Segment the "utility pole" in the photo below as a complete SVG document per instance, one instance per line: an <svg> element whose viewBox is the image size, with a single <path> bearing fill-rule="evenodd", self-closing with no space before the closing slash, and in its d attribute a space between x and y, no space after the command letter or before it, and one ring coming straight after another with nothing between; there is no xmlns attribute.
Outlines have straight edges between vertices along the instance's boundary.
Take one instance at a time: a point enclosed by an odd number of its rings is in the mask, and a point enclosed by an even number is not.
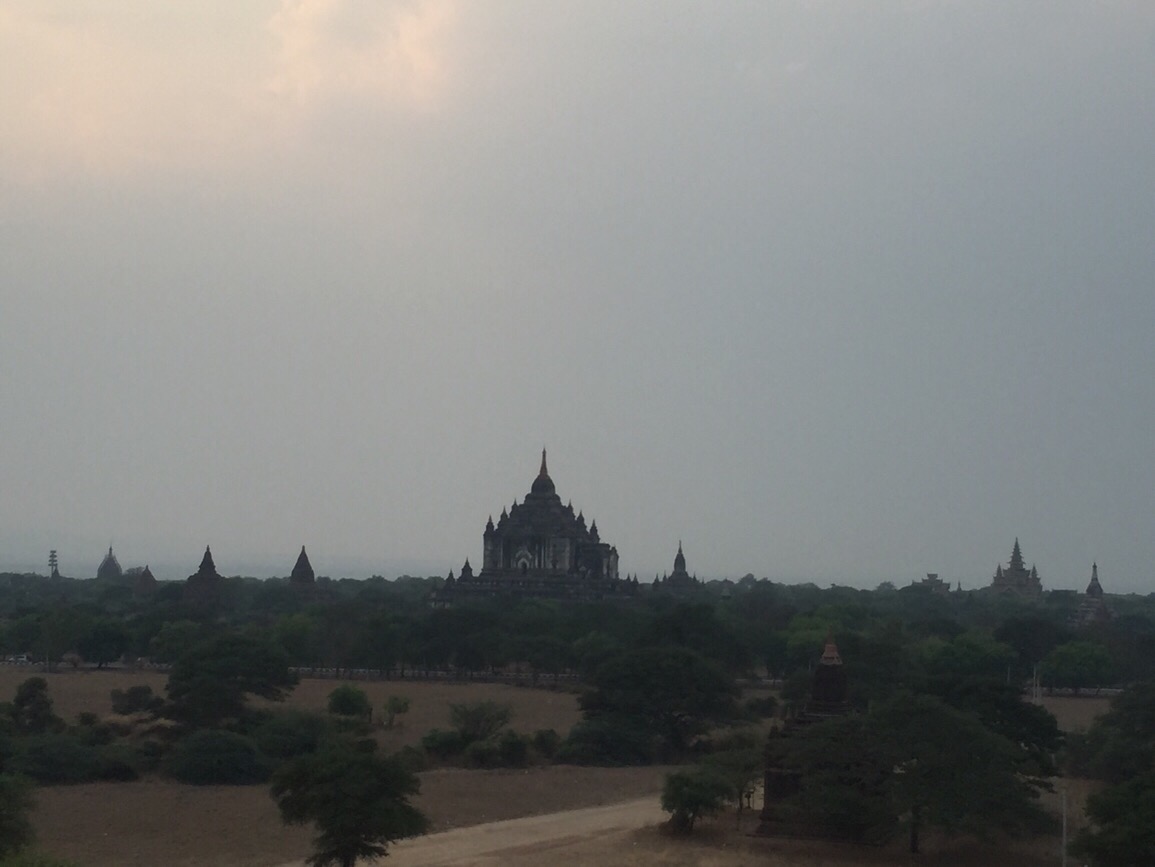
<svg viewBox="0 0 1155 867"><path fill-rule="evenodd" d="M56 549L51 549L49 556L49 573L50 577L56 576L58 569L58 558Z"/></svg>

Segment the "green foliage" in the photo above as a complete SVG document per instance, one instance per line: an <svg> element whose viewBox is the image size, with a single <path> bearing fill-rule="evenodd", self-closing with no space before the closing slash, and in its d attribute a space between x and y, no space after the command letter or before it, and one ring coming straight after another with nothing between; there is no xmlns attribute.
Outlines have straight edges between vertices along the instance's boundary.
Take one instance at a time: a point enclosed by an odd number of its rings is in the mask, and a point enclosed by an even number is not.
<svg viewBox="0 0 1155 867"><path fill-rule="evenodd" d="M582 696L581 705L588 719L609 716L631 719L638 725L657 732L675 754L685 749L694 735L704 732L710 722L733 716L737 689L733 681L717 664L686 648L674 647L658 647L629 651L607 662L596 674L594 690Z"/></svg>
<svg viewBox="0 0 1155 867"><path fill-rule="evenodd" d="M1071 847L1072 853L1091 862L1097 867L1148 867L1155 862L1155 774L1148 768L1125 783L1110 787L1089 797L1085 811L1093 824L1079 833Z"/></svg>
<svg viewBox="0 0 1155 867"><path fill-rule="evenodd" d="M1040 676L1046 685L1054 687L1080 689L1107 685L1113 682L1115 675L1115 666L1106 648L1095 642L1081 640L1068 642L1057 646L1049 652L1040 665Z"/></svg>
<svg viewBox="0 0 1155 867"><path fill-rule="evenodd" d="M431 756L440 760L448 760L460 754L468 744L457 730L448 730L433 729L424 735L421 742L424 750Z"/></svg>
<svg viewBox="0 0 1155 867"><path fill-rule="evenodd" d="M173 717L194 726L214 726L226 719L240 717L244 709L245 697L250 694L277 701L281 700L296 683L296 677L289 671L287 654L279 646L247 635L223 635L198 644L185 653L174 665L170 672L167 687Z"/></svg>
<svg viewBox="0 0 1155 867"><path fill-rule="evenodd" d="M131 639L125 627L118 621L101 619L95 622L76 640L76 649L86 662L95 663L100 669L107 663L116 661L128 650Z"/></svg>
<svg viewBox="0 0 1155 867"><path fill-rule="evenodd" d="M504 730L496 740L501 766L514 768L523 767L527 764L528 760L529 741L526 737L511 730Z"/></svg>
<svg viewBox="0 0 1155 867"><path fill-rule="evenodd" d="M17 752L7 761L7 769L43 784L71 784L89 781L97 778L99 755L97 748L87 745L73 735L58 733L25 736L17 741Z"/></svg>
<svg viewBox="0 0 1155 867"><path fill-rule="evenodd" d="M552 729L540 729L534 732L530 742L532 747L538 754L547 759L553 758L557 753L561 744L561 738L557 731Z"/></svg>
<svg viewBox="0 0 1155 867"><path fill-rule="evenodd" d="M329 719L319 714L292 708L272 710L250 729L249 733L260 752L264 755L276 760L284 760L311 753L316 752L327 739L333 736L333 726Z"/></svg>
<svg viewBox="0 0 1155 867"><path fill-rule="evenodd" d="M398 716L408 713L410 706L410 699L405 696L391 695L387 697L385 705L385 718L384 727L390 730L394 728Z"/></svg>
<svg viewBox="0 0 1155 867"><path fill-rule="evenodd" d="M162 765L165 773L182 783L198 785L245 785L268 781L271 772L270 763L261 755L253 741L241 735L228 731L207 729L195 732L178 742Z"/></svg>
<svg viewBox="0 0 1155 867"><path fill-rule="evenodd" d="M809 727L784 743L788 765L801 771L803 790L798 802L816 821L858 839L883 839L893 833L895 818L907 817L912 837L912 848L916 848L920 824L934 826L947 833L985 834L995 830L1010 834L1029 833L1042 829L1048 823L1036 800L1045 782L1020 775L1024 756L1019 745L985 727L976 715L959 711L933 696L900 693L872 707L867 715L844 718Z"/></svg>
<svg viewBox="0 0 1155 867"><path fill-rule="evenodd" d="M655 736L638 719L602 715L595 718L584 720L575 725L560 746L554 758L556 762L566 764L604 766L619 766L642 765L653 763L657 757L657 746Z"/></svg>
<svg viewBox="0 0 1155 867"><path fill-rule="evenodd" d="M372 715L372 706L367 695L364 690L350 684L342 684L331 691L328 697L327 708L329 713L339 715L369 719Z"/></svg>
<svg viewBox="0 0 1155 867"><path fill-rule="evenodd" d="M698 818L717 814L724 806L729 792L728 784L717 775L699 768L688 771L678 771L668 774L665 780L661 797L661 808L671 814L670 826L680 833L691 833Z"/></svg>
<svg viewBox="0 0 1155 867"><path fill-rule="evenodd" d="M450 709L450 723L460 735L465 746L477 741L483 741L489 739L508 724L512 717L512 709L510 705L487 700L468 704L451 704Z"/></svg>
<svg viewBox="0 0 1155 867"><path fill-rule="evenodd" d="M428 821L408 800L419 792L419 781L394 758L383 758L373 753L359 751L343 746L335 746L322 752L297 759L276 773L271 792L285 822L293 824L314 824L319 832L314 841L314 853L307 862L314 867L333 865L353 867L358 859L372 860L386 855L388 844L402 838L420 835L427 829Z"/></svg>
<svg viewBox="0 0 1155 867"><path fill-rule="evenodd" d="M117 714L128 715L139 713L157 714L163 706L163 699L155 694L150 685L135 685L125 690L115 689L111 690L111 699L113 712Z"/></svg>
<svg viewBox="0 0 1155 867"><path fill-rule="evenodd" d="M11 773L1 773L0 778L0 857L7 859L12 857L34 840L34 829L28 817L34 806L31 786L27 780Z"/></svg>
<svg viewBox="0 0 1155 867"><path fill-rule="evenodd" d="M48 694L47 681L42 677L33 677L24 681L19 685L12 703L12 718L16 732L20 734L41 734L46 732L62 730L64 722L54 714L52 701Z"/></svg>
<svg viewBox="0 0 1155 867"><path fill-rule="evenodd" d="M1155 767L1155 683L1139 683L1130 687L1113 700L1109 712L1096 720L1085 735L1074 735L1068 739L1068 761L1070 773L1114 783L1125 782L1144 770Z"/></svg>

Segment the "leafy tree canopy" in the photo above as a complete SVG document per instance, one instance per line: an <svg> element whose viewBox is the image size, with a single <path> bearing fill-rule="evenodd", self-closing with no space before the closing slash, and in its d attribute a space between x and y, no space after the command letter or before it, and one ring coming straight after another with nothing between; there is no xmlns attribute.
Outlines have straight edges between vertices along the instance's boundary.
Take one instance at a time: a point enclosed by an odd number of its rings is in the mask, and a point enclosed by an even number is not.
<svg viewBox="0 0 1155 867"><path fill-rule="evenodd" d="M302 757L285 766L275 774L271 794L277 803L284 821L291 824L314 824L319 832L314 841L315 852L306 860L314 867L353 867L358 859L376 859L386 855L389 842L423 834L429 825L426 817L411 804L409 799L419 792L419 780L393 757L385 758L341 744L312 755Z"/></svg>
<svg viewBox="0 0 1155 867"><path fill-rule="evenodd" d="M253 695L276 701L282 700L296 682L296 677L289 671L287 654L278 645L247 635L222 635L196 645L179 658L171 670L166 687L173 717L194 725L213 726L225 719L239 717L243 711L246 696Z"/></svg>

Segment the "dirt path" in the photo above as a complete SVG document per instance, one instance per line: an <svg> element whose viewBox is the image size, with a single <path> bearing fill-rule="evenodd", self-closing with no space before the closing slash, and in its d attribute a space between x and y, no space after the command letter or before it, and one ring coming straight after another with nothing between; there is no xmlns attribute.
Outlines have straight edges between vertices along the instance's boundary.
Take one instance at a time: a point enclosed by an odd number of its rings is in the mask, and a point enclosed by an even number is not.
<svg viewBox="0 0 1155 867"><path fill-rule="evenodd" d="M460 867L506 864L518 856L538 854L657 823L664 819L657 797L652 796L622 803L497 822L457 829L401 842L390 847L388 863L391 867L433 867L438 864ZM282 867L303 867L304 861L296 861Z"/></svg>

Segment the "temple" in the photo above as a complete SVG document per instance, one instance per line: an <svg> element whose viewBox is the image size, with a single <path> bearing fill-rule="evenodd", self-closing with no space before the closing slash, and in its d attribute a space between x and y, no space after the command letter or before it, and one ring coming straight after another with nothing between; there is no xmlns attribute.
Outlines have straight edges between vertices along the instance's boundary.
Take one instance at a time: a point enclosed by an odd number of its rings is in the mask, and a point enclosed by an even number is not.
<svg viewBox="0 0 1155 867"><path fill-rule="evenodd" d="M97 580L120 580L123 576L123 570L116 557L111 546L110 546L107 554L103 559L98 568L96 576Z"/></svg>
<svg viewBox="0 0 1155 867"><path fill-rule="evenodd" d="M290 575L290 584L294 586L309 586L315 584L315 574L309 560L304 545Z"/></svg>
<svg viewBox="0 0 1155 867"><path fill-rule="evenodd" d="M577 600L593 600L619 595L629 595L636 591L637 581L621 581L618 576L618 553L615 547L601 540L595 520L587 526L582 512L575 515L572 505L563 505L547 469L546 453L543 449L539 472L522 503L514 502L507 512L504 508L497 523L490 517L484 530L481 571L475 575L467 558L456 580L451 573L435 597L433 604L443 606L465 598L506 595Z"/></svg>
<svg viewBox="0 0 1155 867"><path fill-rule="evenodd" d="M653 590L679 595L687 594L698 588L699 583L695 576L691 576L687 570L681 540L679 540L678 550L674 559L673 572L654 579Z"/></svg>
<svg viewBox="0 0 1155 867"><path fill-rule="evenodd" d="M1079 607L1071 618L1071 624L1077 628L1088 627L1104 623L1112 619L1113 615L1105 602L1103 589L1099 581L1097 569L1097 563L1093 563L1090 582L1080 603Z"/></svg>
<svg viewBox="0 0 1155 867"><path fill-rule="evenodd" d="M784 724L771 730L764 754L765 762L763 807L756 833L763 836L807 837L833 839L848 838L843 831L816 822L795 802L805 783L801 773L790 765L788 758L792 739L804 727L846 715L851 711L848 682L840 654L833 638L828 636L820 659L814 670L809 699L798 713L787 718Z"/></svg>
<svg viewBox="0 0 1155 867"><path fill-rule="evenodd" d="M1041 596L1042 588L1038 574L1034 564L1028 571L1025 566L1018 539L1016 537L1009 564L1005 568L999 563L989 589L999 593L1034 598Z"/></svg>
<svg viewBox="0 0 1155 867"><path fill-rule="evenodd" d="M197 572L188 577L185 592L185 600L197 607L209 607L217 604L223 580L216 569L209 546L206 545L206 549Z"/></svg>

